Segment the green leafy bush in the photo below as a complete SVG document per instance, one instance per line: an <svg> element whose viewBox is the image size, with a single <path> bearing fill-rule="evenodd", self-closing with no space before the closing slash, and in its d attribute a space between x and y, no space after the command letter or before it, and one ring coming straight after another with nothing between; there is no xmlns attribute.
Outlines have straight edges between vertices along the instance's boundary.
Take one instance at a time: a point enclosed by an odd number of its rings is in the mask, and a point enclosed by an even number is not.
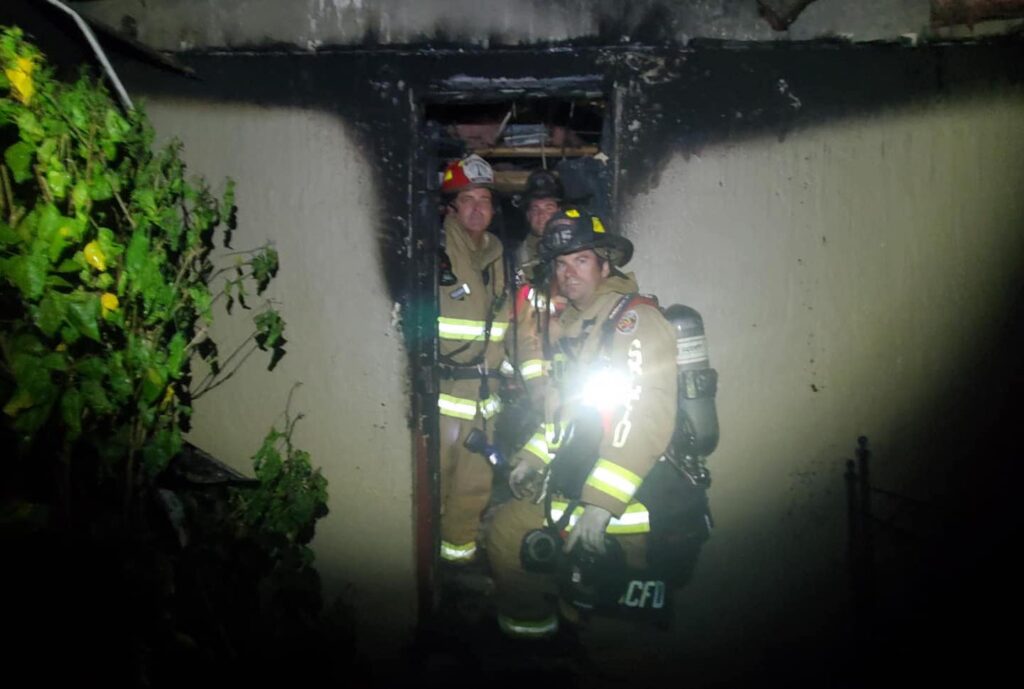
<svg viewBox="0 0 1024 689"><path fill-rule="evenodd" d="M187 179L178 142L154 151L154 134L141 110L123 113L98 81L85 74L71 85L55 80L41 53L15 29L0 29L0 431L0 443L17 448L0 462L0 533L17 582L3 603L14 628L46 619L47 653L57 657L102 658L98 679L147 686L177 686L207 673L253 668L249 674L295 673L290 658L327 643L343 629L322 614L319 581L308 545L316 521L326 513L326 481L292 440L294 423L287 411L284 431L272 429L253 459L257 482L239 490L188 482L181 451L194 400L231 377L256 348L269 352L271 369L284 352L284 321L268 299L258 306L249 302L264 292L278 271L278 254L271 244L248 251L214 252L217 237L228 250L235 227L234 188L229 180L219 199L201 178ZM223 355L208 333L217 302L253 312L252 334ZM90 626L103 619L116 628L99 635ZM28 658L36 646L30 643L14 655ZM77 682L85 665L69 663ZM63 646L52 630L67 629Z"/></svg>
<svg viewBox="0 0 1024 689"><path fill-rule="evenodd" d="M216 199L203 179L187 180L178 142L153 152L153 131L140 110L122 114L100 84L85 76L70 86L53 79L39 52L13 28L0 36L0 141L5 145L0 174L0 275L3 279L0 395L5 423L18 434L23 453L37 453L60 438L60 447L50 448L66 462L88 450L99 458L98 472L125 477L128 492L157 475L180 450L193 399L230 377L246 348L271 350L273 364L282 353L284 322L268 301L256 315L254 333L220 366L217 347L208 334L214 304L220 299L245 305L247 282L261 295L277 271L278 257L273 246L229 254L230 266L217 266L211 258L216 228L234 229L234 189L229 179L223 197ZM195 356L206 360L210 374L194 385L189 362Z"/></svg>

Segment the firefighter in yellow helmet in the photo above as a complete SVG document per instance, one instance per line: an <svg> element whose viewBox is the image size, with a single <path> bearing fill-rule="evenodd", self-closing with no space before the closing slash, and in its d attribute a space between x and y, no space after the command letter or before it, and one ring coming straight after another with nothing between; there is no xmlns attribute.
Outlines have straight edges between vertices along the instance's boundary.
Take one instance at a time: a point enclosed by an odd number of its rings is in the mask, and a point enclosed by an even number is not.
<svg viewBox="0 0 1024 689"><path fill-rule="evenodd" d="M481 515L490 498L494 470L486 458L464 446L469 435L475 428L489 435L500 406L497 377L505 355L511 296L506 277L501 240L488 231L495 214L494 177L490 164L473 154L446 167L441 189L447 203L440 270L438 330L440 391L438 401L440 417L440 556L443 562L464 566L475 559Z"/></svg>
<svg viewBox="0 0 1024 689"><path fill-rule="evenodd" d="M633 255L630 241L606 231L601 219L571 207L556 214L547 224L540 246L540 257L551 264L559 292L569 301L558 319L560 339L554 344L552 381L547 393L544 424L516 456L509 483L515 498L498 508L487 536L487 551L495 581L499 626L510 637L544 638L558 631L558 588L555 578L531 566L527 559L545 554L530 538L552 532L545 519L554 520L566 538L556 544L566 553L604 554L613 544L629 567L643 568L650 520L647 508L633 497L670 442L675 427L677 384L675 363L676 347L674 332L654 303L638 296L635 278L618 270Z"/></svg>

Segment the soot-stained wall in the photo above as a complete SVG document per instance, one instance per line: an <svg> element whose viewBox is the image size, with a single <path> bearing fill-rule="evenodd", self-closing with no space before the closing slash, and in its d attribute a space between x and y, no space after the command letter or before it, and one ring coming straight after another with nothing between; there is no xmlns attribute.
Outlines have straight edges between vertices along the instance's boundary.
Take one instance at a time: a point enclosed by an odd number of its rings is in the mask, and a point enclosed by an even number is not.
<svg viewBox="0 0 1024 689"><path fill-rule="evenodd" d="M238 176L240 207L254 193L248 233L276 238L283 252L280 297L301 328L272 388L250 380L237 383L268 418L277 413L293 377L315 388L307 402L320 418L303 432L337 488L316 545L327 581L353 582L363 617L400 632L412 623L411 453L406 422L404 366L391 304L402 320L421 299L411 291L410 261L434 227L411 227L413 189L422 171L410 170L419 104L433 94L486 80L596 75L609 97L619 143L616 157L619 227L638 244L634 266L643 287L700 309L705 315L713 362L721 373L722 446L711 459L716 529L691 587L681 596L676 630L657 636L594 626L591 641L610 671L636 671L637 646L662 668L687 665L696 684L764 667L780 673L810 666L797 661L841 636L849 622L842 469L859 433L871 437L879 486L929 502L917 525L941 544L955 539L957 555L999 574L991 554L1012 525L1000 508L1008 468L1001 462L1010 386L1021 378L1017 358L1022 219L1023 104L1020 43L912 48L888 46L699 47L688 50L560 47L544 50L361 50L316 54L195 54L182 57L201 77L194 81L131 63L122 70L133 92L150 96L161 132L195 141L197 170ZM880 544L878 626L917 635L923 627L894 622L904 607L920 617L964 571L947 549L912 540ZM209 438L237 455L256 429L233 429L226 421L236 399L227 385L221 399L209 401ZM970 607L957 604L948 619L970 622Z"/></svg>
<svg viewBox="0 0 1024 689"><path fill-rule="evenodd" d="M288 0L217 0L91 0L73 4L87 16L133 35L149 45L162 50L211 49L251 49L277 45L309 50L335 46L389 46L419 44L455 44L483 47L538 45L555 41L596 40L603 44L651 44L705 38L736 40L803 40L843 34L859 41L897 38L902 34L928 32L932 0L817 0L804 9L786 31L775 31L760 14L757 0L479 0Z"/></svg>

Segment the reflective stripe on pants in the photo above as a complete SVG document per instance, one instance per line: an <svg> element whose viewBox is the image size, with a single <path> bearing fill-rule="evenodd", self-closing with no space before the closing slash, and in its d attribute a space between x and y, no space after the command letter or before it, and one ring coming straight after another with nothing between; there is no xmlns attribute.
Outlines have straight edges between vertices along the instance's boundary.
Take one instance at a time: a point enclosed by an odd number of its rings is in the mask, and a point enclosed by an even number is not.
<svg viewBox="0 0 1024 689"><path fill-rule="evenodd" d="M526 620L518 620L499 614L498 619L499 628L507 635L522 638L542 638L550 636L556 633L558 629L558 617L553 615L543 619L534 621Z"/></svg>

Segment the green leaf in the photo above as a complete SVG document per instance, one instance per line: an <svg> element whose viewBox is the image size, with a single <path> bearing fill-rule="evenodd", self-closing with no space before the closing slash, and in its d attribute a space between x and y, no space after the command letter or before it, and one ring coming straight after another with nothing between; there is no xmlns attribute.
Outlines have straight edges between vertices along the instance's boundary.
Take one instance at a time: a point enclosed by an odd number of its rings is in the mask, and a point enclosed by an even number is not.
<svg viewBox="0 0 1024 689"><path fill-rule="evenodd" d="M4 222L0 221L0 244L10 245L23 243L23 239L14 229Z"/></svg>
<svg viewBox="0 0 1024 689"><path fill-rule="evenodd" d="M72 201L76 209L83 209L87 208L91 197L89 186L85 181L79 180L74 186L72 190Z"/></svg>
<svg viewBox="0 0 1024 689"><path fill-rule="evenodd" d="M107 135L112 142L120 142L129 131L130 127L128 123L115 109L111 108L106 111L105 119L106 131Z"/></svg>
<svg viewBox="0 0 1024 689"><path fill-rule="evenodd" d="M116 260L124 253L124 249L123 245L115 241L115 237L113 231L106 227L99 227L97 233L97 241L105 257L108 269L115 264Z"/></svg>
<svg viewBox="0 0 1024 689"><path fill-rule="evenodd" d="M123 353L119 351L115 351L108 357L107 370L107 378L109 389L114 395L116 400L122 403L130 397L133 391L132 386L132 382L124 366L124 357Z"/></svg>
<svg viewBox="0 0 1024 689"><path fill-rule="evenodd" d="M185 339L181 332L175 332L168 345L169 353L167 365L169 374L172 379L177 379L180 374L180 370L184 360L185 346L186 344Z"/></svg>
<svg viewBox="0 0 1024 689"><path fill-rule="evenodd" d="M278 252L272 247L268 247L263 251L257 254L251 260L252 277L257 283L257 294L261 294L266 288L271 280L276 274L278 270Z"/></svg>
<svg viewBox="0 0 1024 689"><path fill-rule="evenodd" d="M98 414L105 415L114 411L115 409L111 403L101 383L97 380L91 378L82 381L81 386L82 397L86 404Z"/></svg>
<svg viewBox="0 0 1024 689"><path fill-rule="evenodd" d="M22 292L23 296L30 300L35 301L41 296L44 288L49 263L47 254L33 254L14 256L0 262L0 274L4 275Z"/></svg>
<svg viewBox="0 0 1024 689"><path fill-rule="evenodd" d="M212 321L212 297L207 287L202 284L188 287L188 292L199 315L208 323Z"/></svg>
<svg viewBox="0 0 1024 689"><path fill-rule="evenodd" d="M46 404L52 402L56 392L51 376L50 370L43 365L42 357L31 354L23 353L12 357L12 371L20 389L22 389L31 396L33 404Z"/></svg>
<svg viewBox="0 0 1024 689"><path fill-rule="evenodd" d="M277 345L282 336L284 326L284 322L276 311L272 309L268 309L254 318L257 331L256 340L261 349L273 348Z"/></svg>
<svg viewBox="0 0 1024 689"><path fill-rule="evenodd" d="M35 434L46 422L50 417L53 405L53 401L51 398L48 402L34 406L20 413L14 421L13 424L14 429L20 433L31 436Z"/></svg>
<svg viewBox="0 0 1024 689"><path fill-rule="evenodd" d="M43 128L35 114L28 110L22 110L16 118L16 122L19 128L20 138L26 142L37 142L42 140L45 135Z"/></svg>
<svg viewBox="0 0 1024 689"><path fill-rule="evenodd" d="M137 205L149 219L154 220L157 216L157 205L155 199L155 194L153 190L149 188L138 188L133 193L133 199Z"/></svg>
<svg viewBox="0 0 1024 689"><path fill-rule="evenodd" d="M49 292L40 302L38 307L35 311L35 323L46 336L53 336L62 325L66 316L67 307L60 293Z"/></svg>
<svg viewBox="0 0 1024 689"><path fill-rule="evenodd" d="M146 370L145 374L142 381L142 400L148 404L151 404L163 395L167 384L166 372L162 367L152 366Z"/></svg>
<svg viewBox="0 0 1024 689"><path fill-rule="evenodd" d="M41 364L44 368L54 371L65 372L68 368L68 359L62 352L51 352L42 357Z"/></svg>
<svg viewBox="0 0 1024 689"><path fill-rule="evenodd" d="M75 256L64 260L55 269L56 271L62 273L67 273L80 272L86 268L83 255L79 251Z"/></svg>
<svg viewBox="0 0 1024 689"><path fill-rule="evenodd" d="M45 203L37 206L34 212L37 216L36 229L39 238L48 241L57 234L62 223L62 218L59 210L53 203Z"/></svg>
<svg viewBox="0 0 1024 689"><path fill-rule="evenodd" d="M13 175L15 182L20 183L26 180L32 175L31 166L34 155L34 147L29 143L21 141L7 148L4 154L5 160Z"/></svg>
<svg viewBox="0 0 1024 689"><path fill-rule="evenodd" d="M68 296L67 301L67 319L79 333L97 342L101 341L98 322L101 313L101 309L99 297L93 293L78 292Z"/></svg>
<svg viewBox="0 0 1024 689"><path fill-rule="evenodd" d="M56 165L52 164L46 175L46 180L51 192L55 198L62 199L65 197L70 180L70 176L59 162Z"/></svg>
<svg viewBox="0 0 1024 689"><path fill-rule="evenodd" d="M83 401L81 393L76 388L71 388L65 391L61 399L61 412L62 418L68 429L70 438L73 439L79 436L81 432L81 421L83 409Z"/></svg>
<svg viewBox="0 0 1024 689"><path fill-rule="evenodd" d="M182 442L178 429L171 428L158 430L143 449L143 463L146 470L150 475L155 475L164 469L167 465L180 451Z"/></svg>
<svg viewBox="0 0 1024 689"><path fill-rule="evenodd" d="M128 246L125 257L125 268L131 284L131 290L134 294L141 288L143 272L148 264L149 254L149 241L144 230L136 229L133 233Z"/></svg>
<svg viewBox="0 0 1024 689"><path fill-rule="evenodd" d="M60 333L61 340L67 345L71 345L78 341L81 337L77 329L69 324L62 327Z"/></svg>
<svg viewBox="0 0 1024 689"><path fill-rule="evenodd" d="M47 257L49 260L50 264L56 264L67 247L67 240L58 232L50 241L48 245Z"/></svg>
<svg viewBox="0 0 1024 689"><path fill-rule="evenodd" d="M95 201L103 201L109 199L113 196L113 188L111 184L109 176L106 174L98 173L93 175L89 185L87 187L90 198Z"/></svg>

